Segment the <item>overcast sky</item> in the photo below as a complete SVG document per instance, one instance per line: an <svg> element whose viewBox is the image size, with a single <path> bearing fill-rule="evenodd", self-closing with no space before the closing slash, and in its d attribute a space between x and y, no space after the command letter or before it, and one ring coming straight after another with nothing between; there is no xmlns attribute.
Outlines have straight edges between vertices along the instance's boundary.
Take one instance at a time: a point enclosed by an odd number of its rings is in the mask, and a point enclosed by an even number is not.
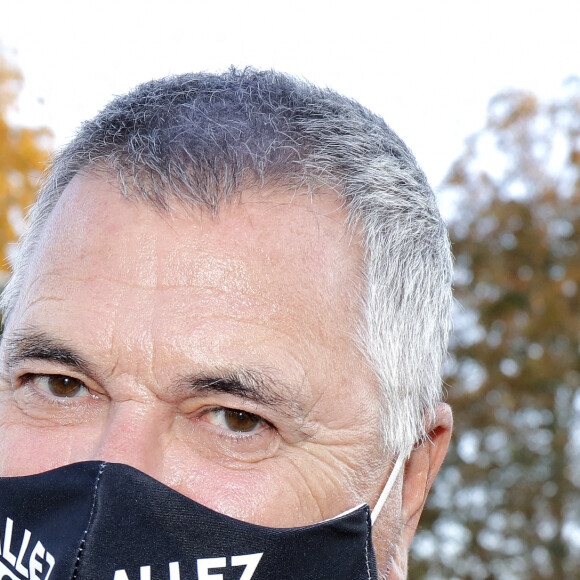
<svg viewBox="0 0 580 580"><path fill-rule="evenodd" d="M231 65L279 69L342 92L382 115L413 150L434 186L439 184L451 162L460 154L464 138L483 125L488 99L506 87L526 88L542 95L557 94L564 78L580 74L580 0L409 0L387 1L295 0L291 2L266 1L174 0L0 0L0 40L6 53L26 77L16 120L27 125L48 125L55 134L57 146L67 140L81 121L94 115L113 95L123 93L140 82L169 74L197 70L220 71Z"/></svg>

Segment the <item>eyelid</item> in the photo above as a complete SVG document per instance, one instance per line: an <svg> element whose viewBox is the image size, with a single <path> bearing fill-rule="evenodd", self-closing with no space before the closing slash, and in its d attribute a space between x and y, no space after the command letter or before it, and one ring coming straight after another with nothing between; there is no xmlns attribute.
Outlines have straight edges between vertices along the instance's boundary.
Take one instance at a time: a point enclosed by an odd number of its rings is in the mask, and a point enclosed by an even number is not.
<svg viewBox="0 0 580 580"><path fill-rule="evenodd" d="M271 431L277 433L283 442L293 445L306 440L313 440L316 436L316 423L305 423L304 418L289 415L285 408L279 409L267 405L263 405L228 393L192 393L179 405L180 413L184 416L188 416L192 420L200 416L204 409L208 409L212 407L221 407L231 409L239 409L259 416L271 427Z"/></svg>

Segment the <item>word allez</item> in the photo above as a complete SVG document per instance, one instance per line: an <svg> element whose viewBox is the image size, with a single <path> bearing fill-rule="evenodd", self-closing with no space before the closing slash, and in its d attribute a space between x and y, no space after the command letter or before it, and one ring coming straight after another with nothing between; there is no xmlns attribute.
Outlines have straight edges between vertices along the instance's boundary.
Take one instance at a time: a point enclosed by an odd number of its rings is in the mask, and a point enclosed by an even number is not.
<svg viewBox="0 0 580 580"><path fill-rule="evenodd" d="M45 548L40 540L31 542L32 533L25 528L21 539L18 535L13 537L14 521L6 517L4 532L0 538L0 579L19 580L25 579L32 580L48 580L55 564L55 558Z"/></svg>
<svg viewBox="0 0 580 580"><path fill-rule="evenodd" d="M204 558L196 560L197 568L197 580L223 580L224 576L220 573L213 573L217 570L221 569L228 568L227 557L219 557L217 558ZM262 557L263 553L258 553L234 556L230 557L230 567L246 566L238 580L251 580ZM169 565L169 580L181 580L180 562L171 562ZM152 580L151 566L140 566L139 580ZM116 570L112 580L138 580L135 578L130 578L125 569ZM0 574L0 580L2 580L2 576Z"/></svg>

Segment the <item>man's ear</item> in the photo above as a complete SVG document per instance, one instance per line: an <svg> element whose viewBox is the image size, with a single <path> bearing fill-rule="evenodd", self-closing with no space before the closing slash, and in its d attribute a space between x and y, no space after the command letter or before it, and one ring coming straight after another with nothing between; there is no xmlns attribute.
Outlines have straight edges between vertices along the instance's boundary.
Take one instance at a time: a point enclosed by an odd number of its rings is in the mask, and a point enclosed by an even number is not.
<svg viewBox="0 0 580 580"><path fill-rule="evenodd" d="M441 403L437 406L434 419L428 427L428 439L418 444L412 451L405 468L402 490L402 507L401 511L402 533L402 543L408 551L419 521L428 493L446 455L451 437L453 421L451 409L447 404Z"/></svg>

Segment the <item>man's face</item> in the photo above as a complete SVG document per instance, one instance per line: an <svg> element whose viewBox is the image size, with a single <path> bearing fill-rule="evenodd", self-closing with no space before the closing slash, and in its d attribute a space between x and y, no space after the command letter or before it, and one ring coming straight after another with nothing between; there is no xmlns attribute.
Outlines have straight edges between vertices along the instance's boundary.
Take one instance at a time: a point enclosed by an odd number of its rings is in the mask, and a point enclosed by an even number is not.
<svg viewBox="0 0 580 580"><path fill-rule="evenodd" d="M345 233L345 214L334 197L244 194L242 201L223 208L215 218L200 210L176 208L171 216L122 198L112 182L89 176L73 179L47 223L17 305L2 341L2 380L0 384L0 475L11 476L36 473L74 462L97 459L132 465L185 495L213 509L250 522L274 526L294 526L318 522L365 501L373 504L389 473L379 437L379 408L376 381L353 343L361 292L362 251L358 239Z"/></svg>

